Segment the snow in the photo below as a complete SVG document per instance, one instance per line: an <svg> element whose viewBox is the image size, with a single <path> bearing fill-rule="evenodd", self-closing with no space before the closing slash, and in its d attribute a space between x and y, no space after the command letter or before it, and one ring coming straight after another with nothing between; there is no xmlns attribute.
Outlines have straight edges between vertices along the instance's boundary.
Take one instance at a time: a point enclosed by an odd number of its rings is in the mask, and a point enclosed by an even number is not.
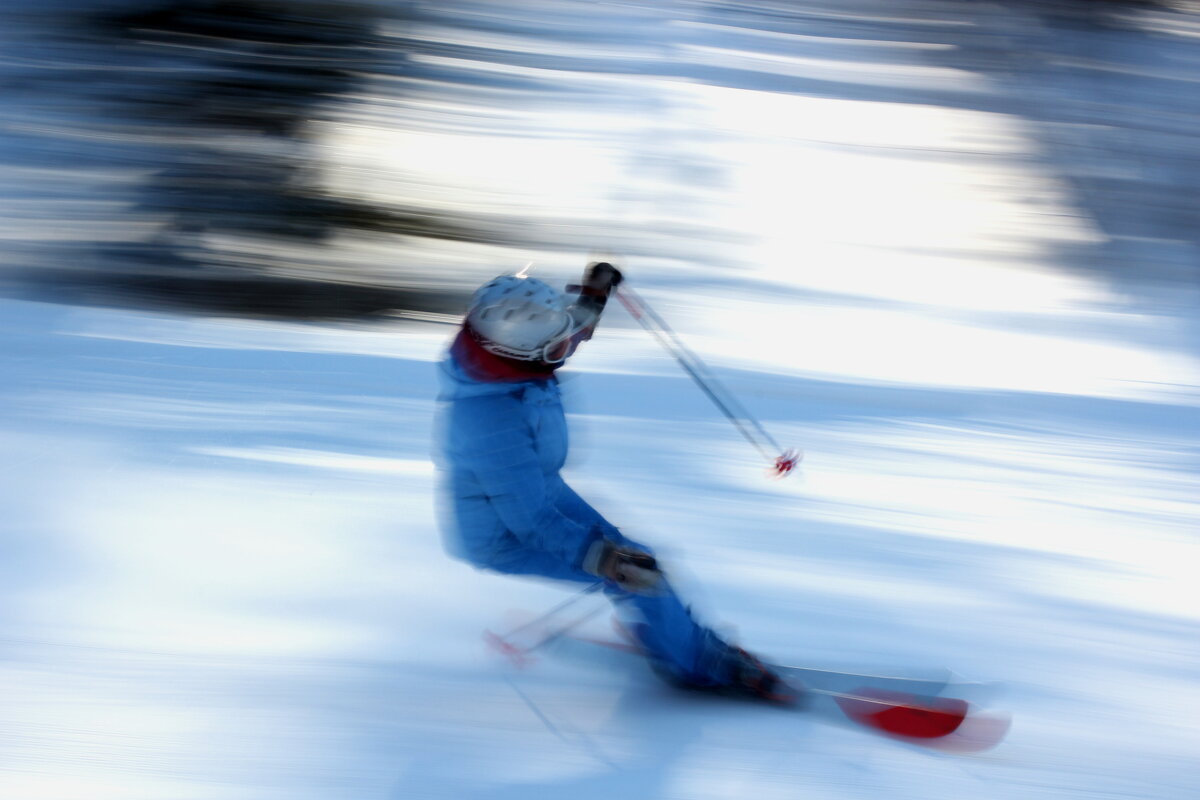
<svg viewBox="0 0 1200 800"><path fill-rule="evenodd" d="M978 755L943 755L779 712L680 699L637 670L590 670L548 660L520 673L489 657L478 634L503 623L505 608L548 608L563 590L476 573L440 553L428 456L435 367L449 329L435 325L327 326L206 319L5 301L5 595L4 796L34 798L604 797L619 791L645 797L1184 797L1195 782L1197 617L1192 569L1197 526L1196 409L1191 399L907 385L813 377L796 368L718 370L779 440L807 450L800 475L767 481L754 453L648 339L616 328L580 353L565 379L579 457L570 477L623 527L658 543L702 613L775 658L816 665L943 666L1008 687L994 710L1012 715L1013 730L997 749ZM762 295L728 310L752 313L772 302ZM715 364L732 360L701 348Z"/></svg>
<svg viewBox="0 0 1200 800"><path fill-rule="evenodd" d="M505 626L511 610L541 611L562 599L567 588L478 573L441 553L430 452L436 366L451 329L418 322L330 325L232 320L0 300L0 443L3 447L0 602L0 797L28 800L313 800L395 798L806 798L1184 799L1200 784L1200 615L1194 576L1200 516L1200 358L1187 345L1188 317L1051 263L1055 243L1098 240L1052 179L1030 166L1022 126L998 113L714 88L684 81L625 79L632 97L663 100L666 123L613 112L608 130L556 140L527 193L592 212L605 174L626 174L633 201L607 202L615 219L676 213L656 181L621 159L624 148L654 155L661 132L722 129L718 136L676 139L688 155L720 157L731 183L696 202L712 220L748 236L702 265L667 257L628 264L637 287L782 445L806 452L797 475L767 481L761 459L656 345L617 309L563 374L575 445L568 480L630 535L652 542L699 613L755 650L790 663L875 669L943 667L1005 688L988 711L1013 722L1005 741L973 756L932 751L790 713L679 696L636 667L546 660L519 672L486 652L480 632ZM485 195L509 184L530 143L472 136L469 163L454 133L409 133L405 146L422 146L434 197L442 169ZM810 71L814 59L748 56L713 39L723 58L765 70ZM581 254L538 254L542 278L574 279ZM387 149L387 136L343 129L340 152ZM974 77L944 70L923 79L978 90ZM875 81L913 83L925 74L912 63ZM862 65L824 60L827 69L863 76Z"/></svg>

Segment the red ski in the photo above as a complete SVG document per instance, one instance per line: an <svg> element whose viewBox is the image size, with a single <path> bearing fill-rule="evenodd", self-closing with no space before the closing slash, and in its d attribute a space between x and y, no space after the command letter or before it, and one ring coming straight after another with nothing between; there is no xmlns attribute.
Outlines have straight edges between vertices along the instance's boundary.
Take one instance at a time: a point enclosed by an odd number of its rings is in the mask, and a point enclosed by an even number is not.
<svg viewBox="0 0 1200 800"><path fill-rule="evenodd" d="M918 739L932 739L947 736L960 728L968 714L969 704L964 700L953 698L923 698L866 687L853 693L830 693L847 718L864 725L891 734Z"/></svg>
<svg viewBox="0 0 1200 800"><path fill-rule="evenodd" d="M946 694L979 695L995 687L959 681L948 670L937 670L921 677L869 674L791 666L770 665L798 693L797 709L817 712L819 716L839 717L877 732L917 744L958 752L974 752L995 747L1007 732L1007 717L977 714L968 700ZM535 649L559 656L570 656L574 645L585 645L584 656L596 646L615 653L641 657L640 648L627 641L593 637L564 630L539 641ZM532 651L513 644L502 637L489 633L487 637L491 646L521 668L534 661Z"/></svg>

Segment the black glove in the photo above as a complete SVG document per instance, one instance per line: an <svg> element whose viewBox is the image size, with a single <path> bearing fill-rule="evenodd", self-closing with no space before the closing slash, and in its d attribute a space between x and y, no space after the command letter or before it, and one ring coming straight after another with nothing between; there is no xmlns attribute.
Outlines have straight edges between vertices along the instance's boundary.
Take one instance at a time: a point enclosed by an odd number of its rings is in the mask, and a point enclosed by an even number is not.
<svg viewBox="0 0 1200 800"><path fill-rule="evenodd" d="M617 544L605 539L598 539L589 549L583 564L585 570L599 577L612 581L625 590L635 594L655 594L662 577L655 558L648 553Z"/></svg>
<svg viewBox="0 0 1200 800"><path fill-rule="evenodd" d="M614 266L607 262L592 262L585 268L582 283L582 293L589 296L607 299L612 290L616 288L623 280L622 273Z"/></svg>

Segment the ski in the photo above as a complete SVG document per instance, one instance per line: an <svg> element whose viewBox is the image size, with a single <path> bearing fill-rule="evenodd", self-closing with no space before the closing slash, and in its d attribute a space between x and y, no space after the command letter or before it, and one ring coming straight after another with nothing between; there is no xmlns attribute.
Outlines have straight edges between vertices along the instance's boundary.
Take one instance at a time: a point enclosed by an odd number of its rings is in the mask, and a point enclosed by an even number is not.
<svg viewBox="0 0 1200 800"><path fill-rule="evenodd" d="M853 692L839 692L800 687L799 691L824 695L833 699L847 719L878 731L912 739L934 739L947 736L959 730L966 719L971 705L963 699L944 697L925 697L869 687L864 687Z"/></svg>
<svg viewBox="0 0 1200 800"><path fill-rule="evenodd" d="M853 694L862 687L900 692L922 697L932 697L940 695L952 688L964 689L972 685L955 681L953 673L948 670L932 670L920 675L910 675L867 673L775 664L771 664L773 668L788 682L825 692Z"/></svg>
<svg viewBox="0 0 1200 800"><path fill-rule="evenodd" d="M973 710L972 704L960 696L946 696L947 692L966 694L987 686L959 681L947 669L921 676L885 675L770 664L801 695L796 710L824 712L873 731L917 743L931 743L950 739L963 728ZM535 649L568 660L579 655L595 665L596 648L615 654L624 661L627 656L641 657L640 649L629 641L579 634L569 625L539 640ZM532 650L520 647L489 632L487 638L491 646L520 668L532 661ZM957 749L986 749L973 744Z"/></svg>
<svg viewBox="0 0 1200 800"><path fill-rule="evenodd" d="M846 719L876 731L912 739L934 739L948 736L959 729L969 713L970 705L965 699L938 696L951 685L952 674L947 671L935 677L909 677L869 674L770 664L772 668L801 694L800 707L814 703L820 698L831 699ZM623 641L577 636L569 631L555 637L557 641L571 640L641 656L636 645Z"/></svg>

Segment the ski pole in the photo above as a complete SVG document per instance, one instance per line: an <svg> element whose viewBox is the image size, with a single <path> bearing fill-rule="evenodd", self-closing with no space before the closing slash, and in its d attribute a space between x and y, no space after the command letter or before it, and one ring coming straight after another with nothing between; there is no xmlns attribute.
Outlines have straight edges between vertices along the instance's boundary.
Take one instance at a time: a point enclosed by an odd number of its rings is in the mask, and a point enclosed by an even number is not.
<svg viewBox="0 0 1200 800"><path fill-rule="evenodd" d="M521 667L528 662L528 654L594 616L601 607L589 610L582 615L542 636L530 645L522 647L513 643L513 637L554 618L583 599L599 590L605 585L605 581L598 581L577 592L539 616L520 625L501 635L485 629L484 636L487 643Z"/></svg>
<svg viewBox="0 0 1200 800"><path fill-rule="evenodd" d="M623 284L614 289L617 297L629 312L675 359L699 387L747 440L771 463L776 477L782 477L790 473L802 457L798 451L791 449L784 451L756 419L745 410L716 380L701 361L682 341L661 316L646 304L633 290Z"/></svg>

